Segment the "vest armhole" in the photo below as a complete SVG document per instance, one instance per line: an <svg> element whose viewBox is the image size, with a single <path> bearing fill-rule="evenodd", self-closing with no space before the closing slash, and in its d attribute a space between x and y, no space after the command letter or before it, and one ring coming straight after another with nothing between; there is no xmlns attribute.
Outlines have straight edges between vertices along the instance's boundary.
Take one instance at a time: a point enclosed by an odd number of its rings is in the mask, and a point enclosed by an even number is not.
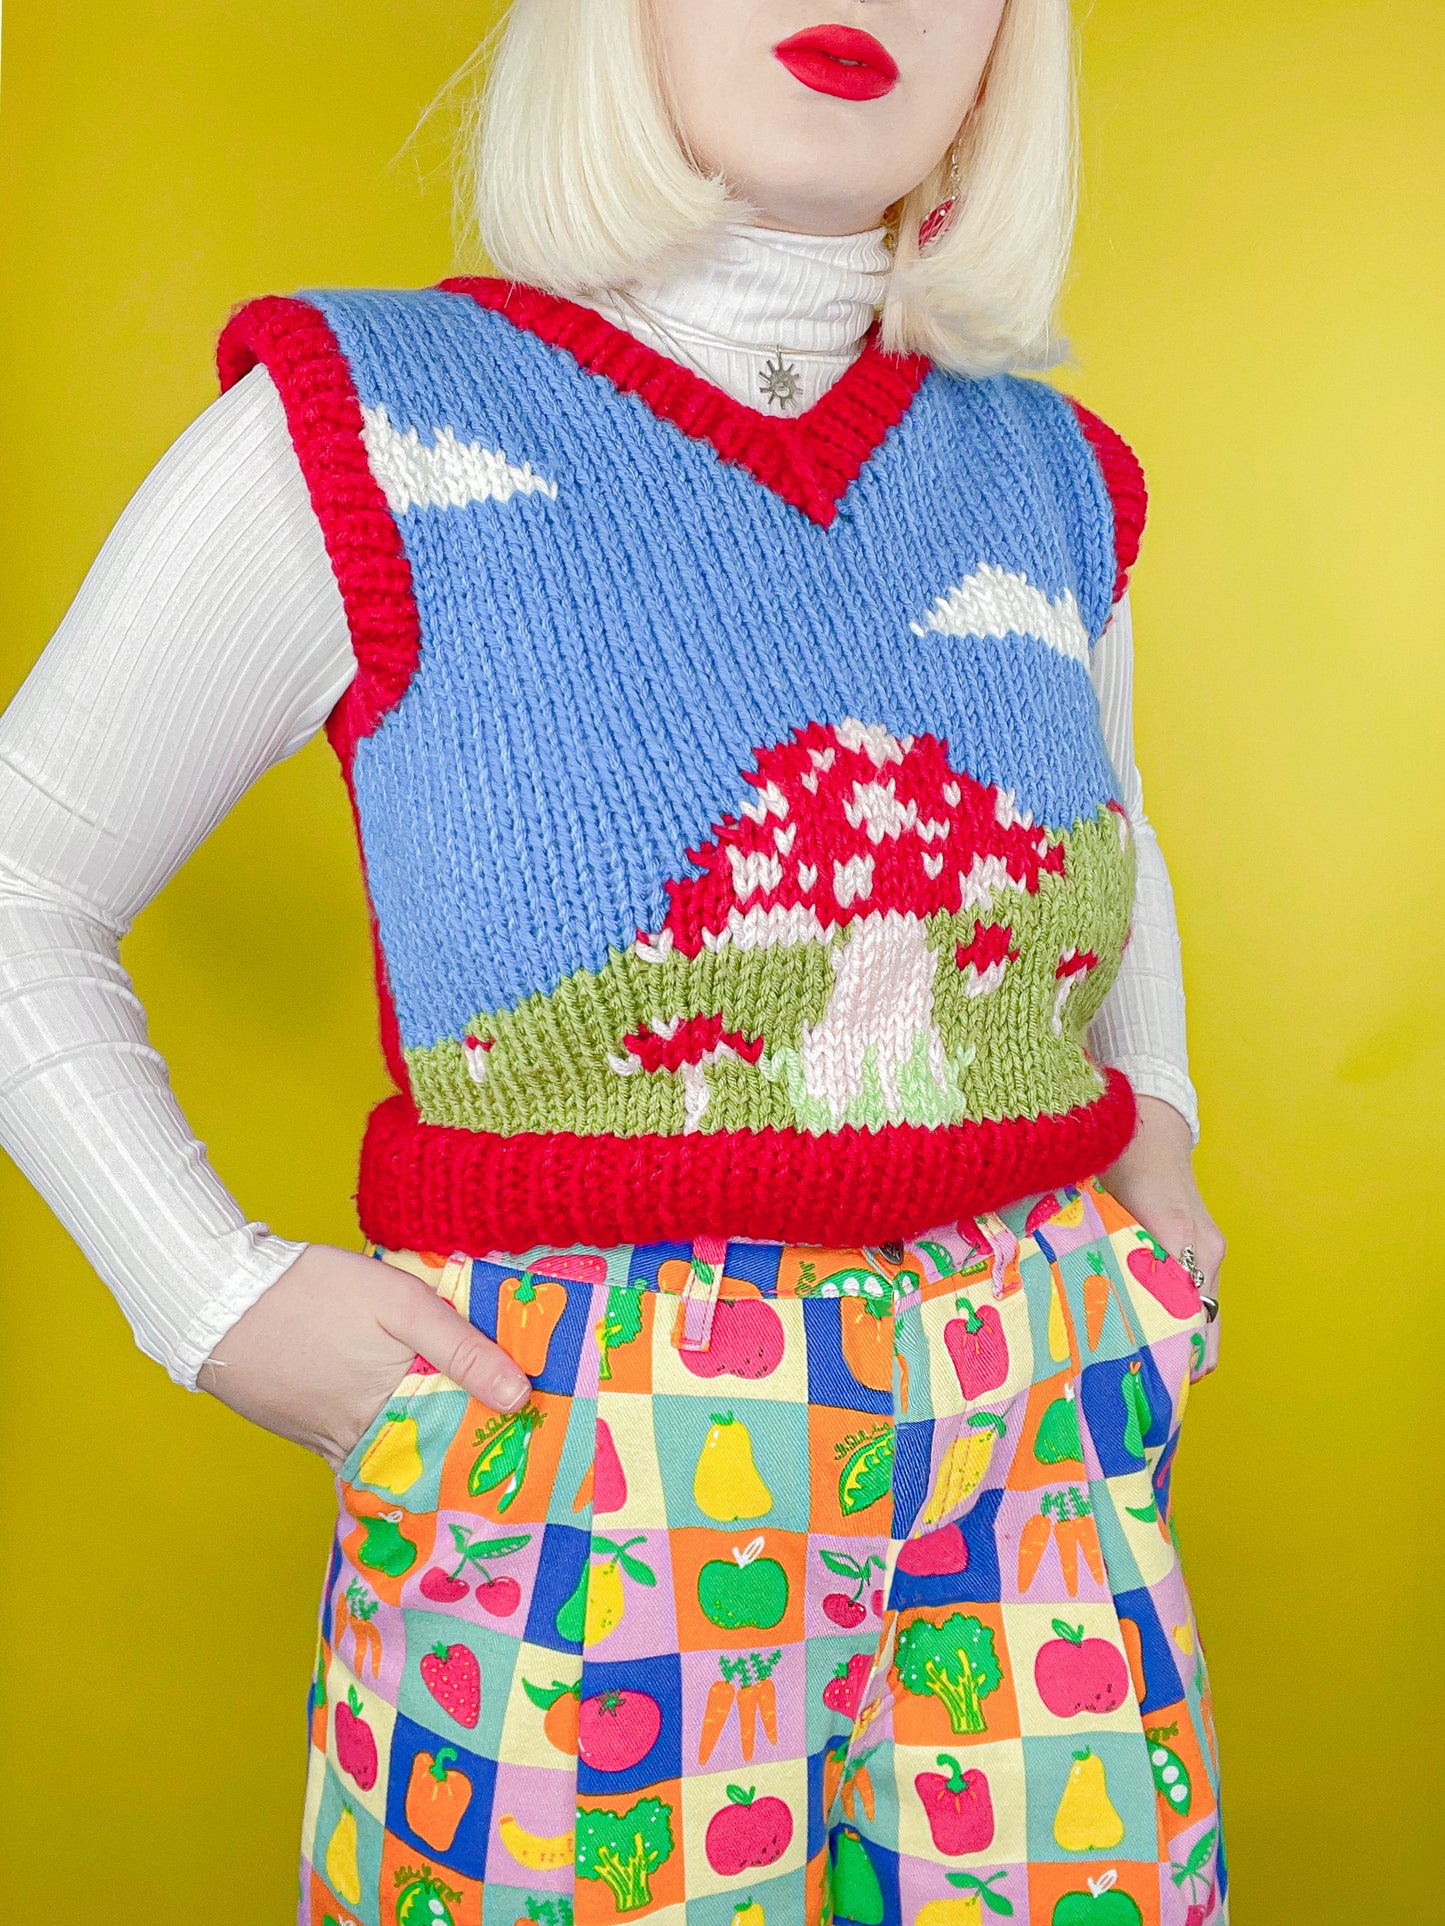
<svg viewBox="0 0 1445 1926"><path fill-rule="evenodd" d="M420 626L409 564L396 521L370 468L363 437L364 419L348 363L325 316L309 302L271 295L246 303L228 320L217 345L217 368L223 393L258 363L265 367L276 387L344 604L358 673L327 721L327 733L348 775L358 740L372 733L405 692L419 660Z"/></svg>
<svg viewBox="0 0 1445 1926"><path fill-rule="evenodd" d="M1112 600L1116 605L1128 588L1130 571L1138 557L1147 516L1148 494L1143 468L1130 445L1108 424L1072 397L1066 397L1100 468L1113 508L1116 574Z"/></svg>

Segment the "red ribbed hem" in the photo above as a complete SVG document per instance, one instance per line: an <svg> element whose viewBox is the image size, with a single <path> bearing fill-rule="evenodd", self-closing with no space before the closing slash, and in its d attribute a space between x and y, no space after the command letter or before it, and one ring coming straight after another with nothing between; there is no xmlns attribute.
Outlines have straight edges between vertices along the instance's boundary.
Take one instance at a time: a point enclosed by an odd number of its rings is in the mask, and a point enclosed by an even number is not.
<svg viewBox="0 0 1445 1926"><path fill-rule="evenodd" d="M1122 1073L1111 1069L1104 1095L1059 1117L934 1127L898 1125L875 1131L849 1127L823 1138L775 1129L712 1135L623 1137L526 1134L505 1136L421 1123L406 1097L392 1097L372 1112L363 1148L358 1204L363 1232L382 1247L472 1254L578 1244L599 1247L732 1236L835 1248L889 1242L1083 1178L1111 1164L1128 1143L1136 1121L1134 1096Z"/></svg>

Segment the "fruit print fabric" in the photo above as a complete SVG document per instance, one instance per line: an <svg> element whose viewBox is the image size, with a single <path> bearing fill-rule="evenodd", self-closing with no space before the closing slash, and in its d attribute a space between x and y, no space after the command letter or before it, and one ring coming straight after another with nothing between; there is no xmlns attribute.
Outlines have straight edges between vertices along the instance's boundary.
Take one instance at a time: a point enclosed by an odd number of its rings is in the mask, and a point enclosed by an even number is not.
<svg viewBox="0 0 1445 1926"><path fill-rule="evenodd" d="M1211 1926L1226 1918L1207 1678L1168 1523L1170 1473L1187 1388L1205 1367L1200 1315L1116 1200L1092 1183L903 1244L862 1251L730 1243L708 1351L683 1353L673 1342L693 1253L683 1244L453 1261L391 1253L490 1335L509 1325L533 1345L534 1399L520 1418L497 1419L420 1361L346 1462L313 1696L301 1920L376 1926L610 1926L614 1923L947 1926L986 1921Z"/></svg>

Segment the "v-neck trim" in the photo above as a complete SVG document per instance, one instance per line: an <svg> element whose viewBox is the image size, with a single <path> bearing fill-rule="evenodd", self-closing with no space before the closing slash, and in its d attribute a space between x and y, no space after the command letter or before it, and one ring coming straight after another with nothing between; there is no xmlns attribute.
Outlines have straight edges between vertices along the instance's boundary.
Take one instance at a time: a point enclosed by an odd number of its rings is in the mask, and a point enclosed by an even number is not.
<svg viewBox="0 0 1445 1926"><path fill-rule="evenodd" d="M894 427L902 421L931 367L925 355L895 356L882 350L873 331L856 359L811 407L795 418L771 417L750 407L585 306L526 285L489 277L457 277L439 283L439 291L468 297L554 347L567 350L584 370L604 377L621 392L636 395L658 419L669 422L690 438L708 443L723 462L738 467L824 529L833 525L845 494Z"/></svg>

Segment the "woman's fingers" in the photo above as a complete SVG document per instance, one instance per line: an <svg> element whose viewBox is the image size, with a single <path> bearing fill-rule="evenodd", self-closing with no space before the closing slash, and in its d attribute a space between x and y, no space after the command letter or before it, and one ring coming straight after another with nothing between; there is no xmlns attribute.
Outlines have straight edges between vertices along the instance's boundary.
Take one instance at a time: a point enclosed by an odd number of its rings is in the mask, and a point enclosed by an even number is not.
<svg viewBox="0 0 1445 1926"><path fill-rule="evenodd" d="M531 1383L504 1351L478 1331L417 1278L387 1266L386 1276L394 1282L394 1296L389 1293L379 1312L379 1320L388 1334L404 1343L481 1402L504 1414L521 1408L531 1395Z"/></svg>

